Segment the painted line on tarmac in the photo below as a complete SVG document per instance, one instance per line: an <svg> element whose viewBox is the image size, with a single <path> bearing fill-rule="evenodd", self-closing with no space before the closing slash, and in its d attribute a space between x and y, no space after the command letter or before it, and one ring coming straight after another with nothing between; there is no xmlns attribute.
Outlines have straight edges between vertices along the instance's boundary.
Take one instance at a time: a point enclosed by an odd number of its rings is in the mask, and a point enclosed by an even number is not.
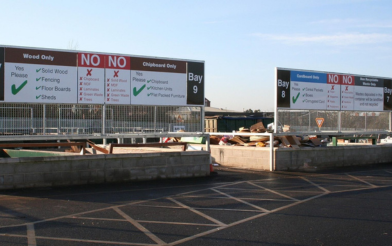
<svg viewBox="0 0 392 246"><path fill-rule="evenodd" d="M174 222L158 221L151 221L141 220L137 220L137 222L142 223L160 224L166 224L183 225L197 226L201 226L216 227L221 225L213 224L208 224L194 223L178 222Z"/></svg>
<svg viewBox="0 0 392 246"><path fill-rule="evenodd" d="M75 216L71 217L68 217L72 219L88 220L92 220L109 221L124 222L128 222L127 221L126 219L118 219L102 218L87 217L79 216Z"/></svg>
<svg viewBox="0 0 392 246"><path fill-rule="evenodd" d="M346 173L345 175L347 175L347 176L357 180L363 183L367 184L372 187L376 188L377 186L366 181L357 177L351 175Z"/></svg>
<svg viewBox="0 0 392 246"><path fill-rule="evenodd" d="M323 193L316 196L308 198L304 200L301 200L297 202L278 208L270 211L269 212L256 215L227 225L222 227L220 227L207 231L176 241L168 244L166 245L172 246L176 245L204 236L211 234L218 231L244 223L264 216L271 214L290 207L295 206L302 203L321 197L326 195L329 193Z"/></svg>
<svg viewBox="0 0 392 246"><path fill-rule="evenodd" d="M34 224L27 224L27 236L28 246L36 246L37 244L36 245L36 240Z"/></svg>
<svg viewBox="0 0 392 246"><path fill-rule="evenodd" d="M302 179L317 187L321 190L325 192L325 193L329 193L332 192L327 189L311 181L304 177L299 177Z"/></svg>
<svg viewBox="0 0 392 246"><path fill-rule="evenodd" d="M228 194L222 192L213 188L211 190L215 191L216 192L226 196L232 199L245 204L252 207L257 209L263 212L269 212L269 210L263 208L250 203L238 198L232 196Z"/></svg>
<svg viewBox="0 0 392 246"><path fill-rule="evenodd" d="M151 239L159 245L163 245L166 244L165 242L161 240L161 239L151 232L150 231L128 215L118 208L113 208L115 211L129 222L135 226L136 228L142 232Z"/></svg>
<svg viewBox="0 0 392 246"><path fill-rule="evenodd" d="M95 240L83 239L63 238L54 237L36 236L36 239L48 240L61 241L73 242L98 243L102 244L102 243L106 244L119 245L140 246L157 246L157 244L153 244L133 243L124 242L108 241ZM27 237L23 235L13 234L0 234L0 236L7 237L21 238L25 238Z"/></svg>
<svg viewBox="0 0 392 246"><path fill-rule="evenodd" d="M392 174L392 172L391 171L383 170L386 172Z"/></svg>
<svg viewBox="0 0 392 246"><path fill-rule="evenodd" d="M247 183L256 187L261 188L267 191L278 195L284 197L293 201L299 201L298 199L291 197L281 193L267 188L262 186L257 185L251 182L247 182Z"/></svg>
<svg viewBox="0 0 392 246"><path fill-rule="evenodd" d="M265 213L264 212L257 209L258 210L254 210L238 209L231 209L215 208L197 208L197 210L207 210L224 211L228 211L245 212L261 213Z"/></svg>
<svg viewBox="0 0 392 246"><path fill-rule="evenodd" d="M182 207L187 209L213 222L220 226L226 226L226 224L207 215L199 211L184 204L174 199L169 197L167 199L181 206Z"/></svg>
<svg viewBox="0 0 392 246"><path fill-rule="evenodd" d="M385 186L369 187L370 186L363 188L353 189L345 190L335 191L331 192L331 194L348 192L359 191L370 190L378 188L387 188L392 186L392 185L387 185L389 186Z"/></svg>

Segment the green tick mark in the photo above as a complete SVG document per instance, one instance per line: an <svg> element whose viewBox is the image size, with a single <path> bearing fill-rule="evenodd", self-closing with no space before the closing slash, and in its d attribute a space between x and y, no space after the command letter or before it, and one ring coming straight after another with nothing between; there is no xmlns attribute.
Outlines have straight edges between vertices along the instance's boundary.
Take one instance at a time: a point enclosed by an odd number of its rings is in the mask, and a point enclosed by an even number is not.
<svg viewBox="0 0 392 246"><path fill-rule="evenodd" d="M153 80L147 80L147 83L149 83Z"/></svg>
<svg viewBox="0 0 392 246"><path fill-rule="evenodd" d="M149 90L153 87L151 86L147 88Z"/></svg>
<svg viewBox="0 0 392 246"><path fill-rule="evenodd" d="M300 93L299 91L296 97L293 96L292 99L293 103L295 104L300 95Z"/></svg>
<svg viewBox="0 0 392 246"><path fill-rule="evenodd" d="M133 89L133 95L136 96L141 93L146 86L147 85L143 85L140 89L137 90L135 86Z"/></svg>
<svg viewBox="0 0 392 246"><path fill-rule="evenodd" d="M37 73L41 71L41 67L40 69L36 69L36 71Z"/></svg>
<svg viewBox="0 0 392 246"><path fill-rule="evenodd" d="M14 83L11 87L11 91L13 95L15 95L27 84L27 80L25 80L17 89L15 84Z"/></svg>
<svg viewBox="0 0 392 246"><path fill-rule="evenodd" d="M146 95L148 96L153 95L151 94L153 93L149 93L149 94Z"/></svg>
<svg viewBox="0 0 392 246"><path fill-rule="evenodd" d="M35 99L38 99L42 96L40 95L35 97L37 98Z"/></svg>
<svg viewBox="0 0 392 246"><path fill-rule="evenodd" d="M37 89L36 90L40 89L42 87L40 86L35 88Z"/></svg>
<svg viewBox="0 0 392 246"><path fill-rule="evenodd" d="M303 90L304 92L306 88L303 88Z"/></svg>
<svg viewBox="0 0 392 246"><path fill-rule="evenodd" d="M41 80L42 77L38 78L36 78L36 82L37 81Z"/></svg>
<svg viewBox="0 0 392 246"><path fill-rule="evenodd" d="M306 102L307 100L308 99L304 99L303 102Z"/></svg>

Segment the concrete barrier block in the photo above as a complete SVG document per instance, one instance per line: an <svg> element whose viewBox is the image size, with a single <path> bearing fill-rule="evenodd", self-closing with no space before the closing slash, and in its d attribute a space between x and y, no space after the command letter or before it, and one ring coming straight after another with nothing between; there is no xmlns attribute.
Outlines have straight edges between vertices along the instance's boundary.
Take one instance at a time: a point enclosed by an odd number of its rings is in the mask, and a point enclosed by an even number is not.
<svg viewBox="0 0 392 246"><path fill-rule="evenodd" d="M32 185L40 183L45 183L44 177L44 173L33 173L31 174L24 174L24 183L28 185Z"/></svg>
<svg viewBox="0 0 392 246"><path fill-rule="evenodd" d="M159 170L156 168L146 168L145 173L147 176L151 176L151 178L155 178L158 177L159 173Z"/></svg>
<svg viewBox="0 0 392 246"><path fill-rule="evenodd" d="M42 174L44 175L44 182L49 183L55 183L60 182L60 184L63 180L63 176L61 172L49 172L51 173L46 173Z"/></svg>
<svg viewBox="0 0 392 246"><path fill-rule="evenodd" d="M168 157L166 160L166 166L175 166L179 164L180 162L181 164L181 157L179 156L170 156L172 157Z"/></svg>
<svg viewBox="0 0 392 246"><path fill-rule="evenodd" d="M90 175L91 171L79 171L80 176L80 180L82 180L89 181L90 177Z"/></svg>
<svg viewBox="0 0 392 246"><path fill-rule="evenodd" d="M168 157L164 156L159 157L161 158L152 158L153 161L152 162L153 166L166 166Z"/></svg>
<svg viewBox="0 0 392 246"><path fill-rule="evenodd" d="M185 166L177 166L173 167L173 173L178 174L179 174L180 177L185 177L187 174L187 167Z"/></svg>
<svg viewBox="0 0 392 246"><path fill-rule="evenodd" d="M126 168L127 169L132 168L136 168L142 166L139 162L140 162L141 158L142 157L130 157L128 158L124 158L122 161L122 168Z"/></svg>
<svg viewBox="0 0 392 246"><path fill-rule="evenodd" d="M6 190L16 188L14 185L1 185L0 183L0 190Z"/></svg>
<svg viewBox="0 0 392 246"><path fill-rule="evenodd" d="M23 175L4 175L0 177L0 184L5 185L9 185L20 184L24 182L24 180Z"/></svg>
<svg viewBox="0 0 392 246"><path fill-rule="evenodd" d="M153 159L154 158L140 158L137 164L139 168L143 168L153 166L155 165Z"/></svg>
<svg viewBox="0 0 392 246"><path fill-rule="evenodd" d="M84 170L88 170L89 168L89 164L90 160L83 160L77 161L79 160L75 160L71 162L71 170L75 171Z"/></svg>
<svg viewBox="0 0 392 246"><path fill-rule="evenodd" d="M15 170L15 164L11 163L1 163L0 166L0 173L3 174L13 174Z"/></svg>
<svg viewBox="0 0 392 246"><path fill-rule="evenodd" d="M199 165L191 165L193 166L188 166L187 168L187 172L190 174L195 175L197 173L201 173L201 166Z"/></svg>
<svg viewBox="0 0 392 246"><path fill-rule="evenodd" d="M20 158L0 158L0 165L3 164L11 164L18 163L20 162Z"/></svg>
<svg viewBox="0 0 392 246"><path fill-rule="evenodd" d="M200 170L201 172L206 174L207 175L211 174L210 173L210 165L208 164L209 165L205 164L207 165L200 165Z"/></svg>
<svg viewBox="0 0 392 246"><path fill-rule="evenodd" d="M105 159L105 168L110 169L121 169L123 167L124 161L124 160L128 160L124 158L111 158L109 159Z"/></svg>
<svg viewBox="0 0 392 246"><path fill-rule="evenodd" d="M39 172L42 173L47 172L51 172L52 167L52 163L38 162L21 162L13 165L15 165L15 173L35 173Z"/></svg>
<svg viewBox="0 0 392 246"><path fill-rule="evenodd" d="M62 161L52 162L51 172L62 172L71 171L71 161L65 160L66 161Z"/></svg>
<svg viewBox="0 0 392 246"><path fill-rule="evenodd" d="M194 156L184 156L186 155L182 156L181 157L177 164L182 163L180 164L187 165L188 165L194 162L194 158L197 158Z"/></svg>
<svg viewBox="0 0 392 246"><path fill-rule="evenodd" d="M265 170L269 170L270 168L270 166L269 157L267 162L265 159L258 158L256 161L255 166L256 164L257 169Z"/></svg>
<svg viewBox="0 0 392 246"><path fill-rule="evenodd" d="M103 183L105 180L105 171L103 170L96 170L96 179L97 183Z"/></svg>
<svg viewBox="0 0 392 246"><path fill-rule="evenodd" d="M95 159L97 160L92 160L88 162L88 168L91 170L103 170L105 167L105 159Z"/></svg>
<svg viewBox="0 0 392 246"><path fill-rule="evenodd" d="M143 158L150 157L148 158L155 157L161 157L163 153L143 153L142 156Z"/></svg>
<svg viewBox="0 0 392 246"><path fill-rule="evenodd" d="M256 158L262 158L264 159L269 158L270 152L268 151L263 150L265 149L256 149L253 151L249 151L252 153L248 153L248 157L249 156Z"/></svg>
<svg viewBox="0 0 392 246"><path fill-rule="evenodd" d="M130 180L132 175L132 170L126 169L108 169L110 170L105 170L105 179L106 181L115 182L126 180Z"/></svg>

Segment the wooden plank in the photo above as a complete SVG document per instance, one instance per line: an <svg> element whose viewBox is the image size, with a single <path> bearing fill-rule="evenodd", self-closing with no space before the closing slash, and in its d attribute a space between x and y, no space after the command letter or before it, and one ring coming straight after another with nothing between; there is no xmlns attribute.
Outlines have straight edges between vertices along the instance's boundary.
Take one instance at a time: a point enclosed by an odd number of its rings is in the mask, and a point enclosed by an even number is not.
<svg viewBox="0 0 392 246"><path fill-rule="evenodd" d="M282 142L284 146L290 147L291 145L287 138L285 137L287 136L280 136L279 138L281 142Z"/></svg>
<svg viewBox="0 0 392 246"><path fill-rule="evenodd" d="M101 153L108 154L109 154L109 151L107 149L100 147L96 145L95 144L95 143L89 140L87 140L87 141L92 148L101 152Z"/></svg>
<svg viewBox="0 0 392 246"><path fill-rule="evenodd" d="M111 144L110 147L109 154L112 154L113 152L113 148L118 147L155 147L174 146L183 146L182 150L185 151L186 151L187 145L187 143L183 142L173 142L171 143L155 143L137 144Z"/></svg>
<svg viewBox="0 0 392 246"><path fill-rule="evenodd" d="M77 147L79 146L71 146L72 151L75 153L80 153L80 148ZM71 141L67 139L67 142L70 143L71 143Z"/></svg>
<svg viewBox="0 0 392 246"><path fill-rule="evenodd" d="M65 147L80 146L81 146L83 153L84 156L86 143L84 142L70 142L72 143L66 142L68 143L63 142L59 142L57 143L12 143L0 144L0 149L13 148L24 148L22 147L31 148L41 148L56 147L60 146Z"/></svg>

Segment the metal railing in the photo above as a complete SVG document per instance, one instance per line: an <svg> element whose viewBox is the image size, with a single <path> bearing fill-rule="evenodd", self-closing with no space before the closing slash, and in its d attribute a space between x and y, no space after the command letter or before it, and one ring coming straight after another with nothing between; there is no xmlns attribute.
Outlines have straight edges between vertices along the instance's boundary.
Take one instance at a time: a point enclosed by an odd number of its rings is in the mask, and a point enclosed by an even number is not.
<svg viewBox="0 0 392 246"><path fill-rule="evenodd" d="M18 104L4 103L0 105L0 142L3 137L10 136L28 135L33 137L40 136L76 136L87 135L94 136L99 135L103 136L107 134L124 134L168 132L182 129L188 132L202 132L202 122L204 113L202 107L168 106L103 105L79 105L57 104Z"/></svg>

